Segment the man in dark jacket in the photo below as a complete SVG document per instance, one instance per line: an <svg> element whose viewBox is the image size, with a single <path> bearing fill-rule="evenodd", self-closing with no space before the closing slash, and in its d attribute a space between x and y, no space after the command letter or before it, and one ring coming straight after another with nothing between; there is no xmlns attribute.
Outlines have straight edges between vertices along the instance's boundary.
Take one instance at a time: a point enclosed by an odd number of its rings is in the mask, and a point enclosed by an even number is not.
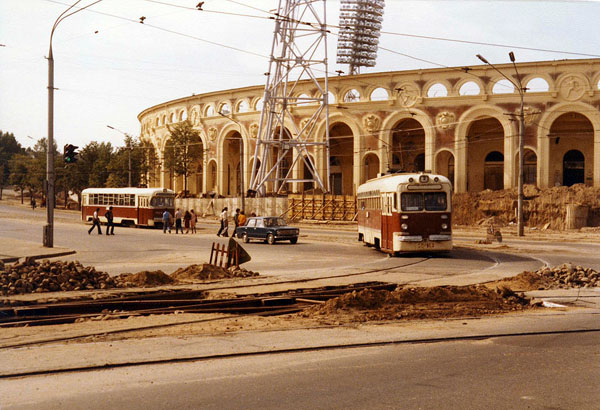
<svg viewBox="0 0 600 410"><path fill-rule="evenodd" d="M113 207L111 206L109 207L108 207L106 212L104 216L106 217L107 221L106 234L109 235L114 235L113 210L112 212Z"/></svg>

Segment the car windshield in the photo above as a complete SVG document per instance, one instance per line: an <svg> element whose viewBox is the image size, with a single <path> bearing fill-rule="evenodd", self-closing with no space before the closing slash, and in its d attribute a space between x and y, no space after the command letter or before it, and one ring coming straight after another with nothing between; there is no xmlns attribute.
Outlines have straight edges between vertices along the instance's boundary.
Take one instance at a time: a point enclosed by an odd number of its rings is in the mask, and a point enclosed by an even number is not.
<svg viewBox="0 0 600 410"><path fill-rule="evenodd" d="M284 219L282 218L265 218L264 221L266 227L272 227L285 226L287 225Z"/></svg>

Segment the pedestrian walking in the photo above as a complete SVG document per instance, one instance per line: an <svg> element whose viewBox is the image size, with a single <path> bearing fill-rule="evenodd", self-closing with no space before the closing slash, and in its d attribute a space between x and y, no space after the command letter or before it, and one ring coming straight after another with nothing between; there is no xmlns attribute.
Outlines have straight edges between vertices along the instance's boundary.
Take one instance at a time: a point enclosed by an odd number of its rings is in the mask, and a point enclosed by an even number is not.
<svg viewBox="0 0 600 410"><path fill-rule="evenodd" d="M165 209L162 216L163 226L163 233L167 233L166 232L168 228L169 233L171 233L171 216L168 210L169 209Z"/></svg>
<svg viewBox="0 0 600 410"><path fill-rule="evenodd" d="M93 232L94 227L97 227L98 233L100 235L102 235L101 229L100 225L99 214L100 209L98 208L97 207L93 214L93 216L92 223L93 221L92 227L88 230L88 234L91 234L92 230Z"/></svg>
<svg viewBox="0 0 600 410"><path fill-rule="evenodd" d="M114 210L112 206L106 208L106 212L104 216L107 220L106 235L114 235L113 211Z"/></svg>
<svg viewBox="0 0 600 410"><path fill-rule="evenodd" d="M236 230L239 225L240 208L236 208L235 213L233 217L235 227L234 231L235 233L235 228Z"/></svg>
<svg viewBox="0 0 600 410"><path fill-rule="evenodd" d="M191 216L190 221L190 225L192 233L193 234L197 233L196 232L197 216L194 211L193 208L190 212Z"/></svg>
<svg viewBox="0 0 600 410"><path fill-rule="evenodd" d="M31 205L33 210L35 210L37 204L36 203L35 197L34 199L32 196L31 201Z"/></svg>
<svg viewBox="0 0 600 410"><path fill-rule="evenodd" d="M227 214L228 208L224 207L219 217L221 226L217 234L217 236L221 236L222 233L224 237L228 237L228 212Z"/></svg>
<svg viewBox="0 0 600 410"><path fill-rule="evenodd" d="M185 230L186 228L185 234L188 234L189 232L190 227L191 215L189 211L187 209L184 214L184 224Z"/></svg>
<svg viewBox="0 0 600 410"><path fill-rule="evenodd" d="M182 225L182 213L180 209L178 207L177 209L174 216L175 218L175 224L176 234L178 234L178 232L180 229L182 234L184 233Z"/></svg>

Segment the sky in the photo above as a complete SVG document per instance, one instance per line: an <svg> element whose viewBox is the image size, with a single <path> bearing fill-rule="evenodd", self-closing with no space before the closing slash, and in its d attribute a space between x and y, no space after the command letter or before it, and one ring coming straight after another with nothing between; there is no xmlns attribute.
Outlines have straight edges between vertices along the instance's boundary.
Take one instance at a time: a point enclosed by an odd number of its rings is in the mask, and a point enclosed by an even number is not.
<svg viewBox="0 0 600 410"><path fill-rule="evenodd" d="M136 115L153 105L187 96L226 89L265 84L273 35L274 21L265 17L278 8L279 0L205 0L202 11L194 9L199 0L104 0L67 18L58 25L53 36L54 76L54 138L59 148L68 143L83 147L92 141L109 142L114 146L124 146L124 133L137 137L141 129ZM361 73L476 65L482 64L474 55L481 54L494 64L508 63L508 51L514 51L518 62L600 57L600 38L597 27L600 16L600 1L459 1L447 0L429 1L387 0L376 67L361 69ZM32 147L38 140L47 136L48 112L48 55L50 35L54 21L76 0L0 0L0 131L13 133L23 147ZM347 66L335 64L336 36L328 36L329 73L348 70ZM338 25L339 1L327 0L327 24ZM77 6L84 7L95 0L82 0ZM413 36L434 37L462 41L447 41Z"/></svg>

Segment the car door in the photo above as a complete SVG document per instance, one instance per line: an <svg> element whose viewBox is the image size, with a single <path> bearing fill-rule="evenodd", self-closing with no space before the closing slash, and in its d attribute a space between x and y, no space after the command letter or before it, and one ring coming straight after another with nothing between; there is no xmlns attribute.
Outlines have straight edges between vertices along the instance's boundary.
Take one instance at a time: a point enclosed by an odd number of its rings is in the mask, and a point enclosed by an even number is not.
<svg viewBox="0 0 600 410"><path fill-rule="evenodd" d="M242 229L244 229L249 239L250 238L254 238L256 231L255 233L256 227L255 229L256 223L256 219L250 218L247 223Z"/></svg>
<svg viewBox="0 0 600 410"><path fill-rule="evenodd" d="M256 222L255 235L254 237L261 239L265 239L267 235L267 229L265 226L264 220L262 219L257 219Z"/></svg>

